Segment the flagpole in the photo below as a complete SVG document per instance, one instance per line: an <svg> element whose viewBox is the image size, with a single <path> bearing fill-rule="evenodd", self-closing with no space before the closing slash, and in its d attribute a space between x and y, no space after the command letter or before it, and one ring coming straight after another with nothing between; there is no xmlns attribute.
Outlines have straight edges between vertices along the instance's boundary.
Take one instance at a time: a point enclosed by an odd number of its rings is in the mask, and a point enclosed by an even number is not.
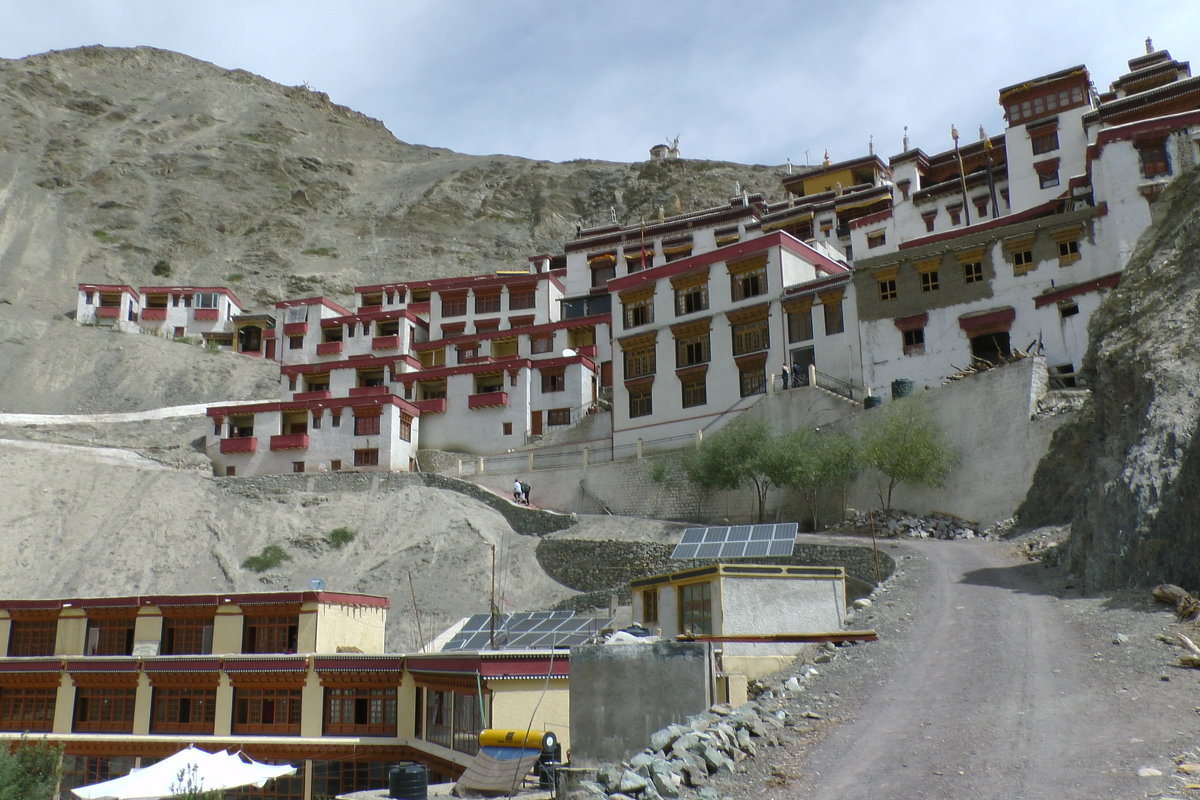
<svg viewBox="0 0 1200 800"><path fill-rule="evenodd" d="M963 208L965 225L969 226L971 223L971 218L969 210L969 200L967 194L967 188L964 163L958 145L959 137L956 127L952 124L951 131L951 135L954 142L954 149L960 170L960 183L963 202Z"/></svg>

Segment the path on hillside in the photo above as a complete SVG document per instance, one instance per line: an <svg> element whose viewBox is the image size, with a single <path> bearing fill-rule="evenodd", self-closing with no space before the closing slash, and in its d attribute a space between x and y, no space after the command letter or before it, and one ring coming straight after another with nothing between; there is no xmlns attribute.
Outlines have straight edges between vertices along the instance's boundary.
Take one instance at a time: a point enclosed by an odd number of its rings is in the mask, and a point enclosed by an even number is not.
<svg viewBox="0 0 1200 800"><path fill-rule="evenodd" d="M1145 796L1154 781L1136 777L1138 765L1151 763L1169 775L1173 771L1166 754L1156 749L1165 739L1200 728L1187 700L1196 682L1191 674L1178 675L1171 687L1156 668L1128 674L1107 663L1100 651L1115 647L1072 617L1045 587L1047 569L1014 561L1009 547L991 542L913 542L922 575L903 599L884 594L876 601L897 607L899 629L880 629L882 649L860 659L844 676L850 682L829 687L846 695L846 720L790 766L798 781L786 787L763 790L762 796L827 800L847 798L908 799L950 798L1048 800Z"/></svg>
<svg viewBox="0 0 1200 800"><path fill-rule="evenodd" d="M0 425L24 425L39 426L117 423L168 419L195 416L204 416L208 408L236 405L247 405L274 401L268 400L234 400L166 407L139 411L90 414L42 414L20 413L0 413Z"/></svg>

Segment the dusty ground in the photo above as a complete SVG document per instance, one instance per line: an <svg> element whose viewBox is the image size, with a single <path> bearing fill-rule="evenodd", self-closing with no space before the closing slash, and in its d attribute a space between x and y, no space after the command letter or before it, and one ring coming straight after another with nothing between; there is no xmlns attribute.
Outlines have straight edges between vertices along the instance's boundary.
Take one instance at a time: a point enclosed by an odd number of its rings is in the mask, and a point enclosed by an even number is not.
<svg viewBox="0 0 1200 800"><path fill-rule="evenodd" d="M1145 592L1084 598L1068 577L1018 555L1023 543L916 541L887 544L900 565L897 573L850 625L877 629L880 641L841 648L795 693L781 689L782 674L771 681L777 696L768 702L794 719L783 744L739 765L745 770L719 783L720 796L744 800L763 798L1053 798L1063 800L1091 798L1200 797L1200 777L1180 772L1180 765L1200 762L1200 672L1174 666L1179 649L1160 642L1159 635L1198 631L1196 623L1180 623ZM1138 777L1145 768L1162 774Z"/></svg>

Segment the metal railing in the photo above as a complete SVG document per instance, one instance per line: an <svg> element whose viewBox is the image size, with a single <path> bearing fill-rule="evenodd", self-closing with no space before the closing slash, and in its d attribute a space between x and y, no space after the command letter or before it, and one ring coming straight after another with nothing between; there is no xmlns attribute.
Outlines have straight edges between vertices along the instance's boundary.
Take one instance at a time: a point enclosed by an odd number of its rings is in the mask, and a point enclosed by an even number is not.
<svg viewBox="0 0 1200 800"><path fill-rule="evenodd" d="M865 395L865 391L861 388L849 383L820 372L815 372L817 386L844 397L855 402L861 401Z"/></svg>

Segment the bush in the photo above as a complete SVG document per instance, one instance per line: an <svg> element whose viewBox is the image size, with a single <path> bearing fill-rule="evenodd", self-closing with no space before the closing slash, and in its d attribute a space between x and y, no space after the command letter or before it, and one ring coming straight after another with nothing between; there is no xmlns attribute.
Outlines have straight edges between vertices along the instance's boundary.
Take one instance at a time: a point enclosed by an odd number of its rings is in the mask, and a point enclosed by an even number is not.
<svg viewBox="0 0 1200 800"><path fill-rule="evenodd" d="M354 531L343 527L339 527L331 530L326 538L327 543L334 549L340 549L354 539L356 535Z"/></svg>
<svg viewBox="0 0 1200 800"><path fill-rule="evenodd" d="M0 747L0 800L54 800L61 771L61 759L63 746L44 743L32 743L22 739L17 747L10 751L7 743Z"/></svg>
<svg viewBox="0 0 1200 800"><path fill-rule="evenodd" d="M163 259L156 262L152 268L152 274L156 276L169 276L171 273L171 265L167 260Z"/></svg>
<svg viewBox="0 0 1200 800"><path fill-rule="evenodd" d="M258 556L250 556L243 561L242 567L257 573L261 573L277 566L291 558L283 548L277 545L267 545Z"/></svg>

